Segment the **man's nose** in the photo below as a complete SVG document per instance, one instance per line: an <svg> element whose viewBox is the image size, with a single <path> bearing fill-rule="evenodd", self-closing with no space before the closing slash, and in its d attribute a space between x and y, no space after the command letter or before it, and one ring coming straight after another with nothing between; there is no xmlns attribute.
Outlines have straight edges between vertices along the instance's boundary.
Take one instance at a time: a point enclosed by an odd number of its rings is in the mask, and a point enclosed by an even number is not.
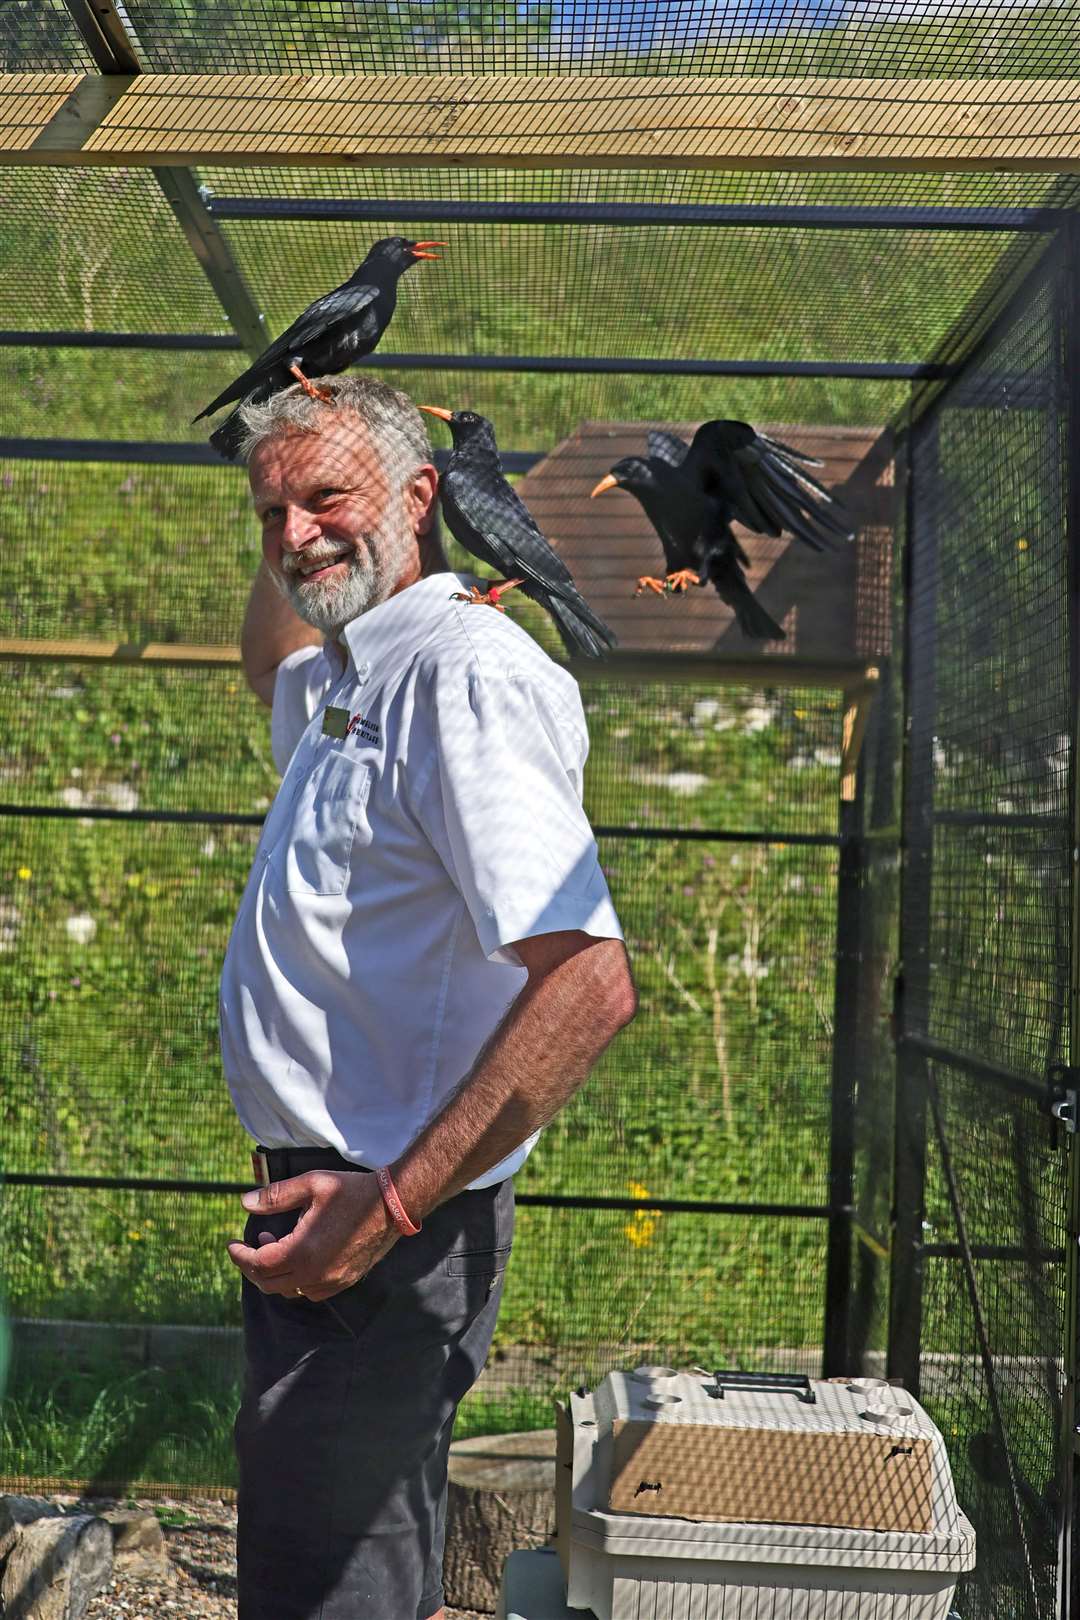
<svg viewBox="0 0 1080 1620"><path fill-rule="evenodd" d="M282 533L282 546L284 550L294 552L299 550L320 534L320 527L315 515L302 507L289 505L286 510Z"/></svg>

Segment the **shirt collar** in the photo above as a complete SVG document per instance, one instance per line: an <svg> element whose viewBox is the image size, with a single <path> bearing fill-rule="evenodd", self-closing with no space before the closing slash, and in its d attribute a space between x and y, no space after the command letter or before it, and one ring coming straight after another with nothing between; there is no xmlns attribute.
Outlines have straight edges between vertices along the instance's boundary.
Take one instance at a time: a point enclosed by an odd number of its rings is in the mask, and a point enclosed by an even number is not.
<svg viewBox="0 0 1080 1620"><path fill-rule="evenodd" d="M466 592L475 581L472 575L441 572L422 579L359 616L344 627L341 635L356 670L378 678L407 660L454 613L453 593Z"/></svg>

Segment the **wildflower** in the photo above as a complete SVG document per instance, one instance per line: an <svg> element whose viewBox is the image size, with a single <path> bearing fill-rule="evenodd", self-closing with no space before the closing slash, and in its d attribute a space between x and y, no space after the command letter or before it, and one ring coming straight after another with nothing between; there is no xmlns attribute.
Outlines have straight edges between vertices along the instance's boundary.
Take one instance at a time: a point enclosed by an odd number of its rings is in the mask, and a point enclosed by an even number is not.
<svg viewBox="0 0 1080 1620"><path fill-rule="evenodd" d="M633 1246L640 1248L648 1245L653 1238L660 1215L658 1211L638 1210L634 1211L630 1221L623 1228L624 1233ZM643 1199L650 1196L648 1188L638 1181L630 1180L627 1188L634 1199Z"/></svg>
<svg viewBox="0 0 1080 1620"><path fill-rule="evenodd" d="M631 1221L624 1228L625 1235L633 1245L638 1248L646 1246L651 1242L656 1226L656 1218L647 1216L643 1211L636 1211Z"/></svg>
<svg viewBox="0 0 1080 1620"><path fill-rule="evenodd" d="M97 931L97 925L94 917L86 913L70 915L65 922L65 928L68 935L75 943L86 946L93 939Z"/></svg>
<svg viewBox="0 0 1080 1620"><path fill-rule="evenodd" d="M33 877L32 869L28 866L19 866L17 874L19 879L24 881L28 881Z"/></svg>

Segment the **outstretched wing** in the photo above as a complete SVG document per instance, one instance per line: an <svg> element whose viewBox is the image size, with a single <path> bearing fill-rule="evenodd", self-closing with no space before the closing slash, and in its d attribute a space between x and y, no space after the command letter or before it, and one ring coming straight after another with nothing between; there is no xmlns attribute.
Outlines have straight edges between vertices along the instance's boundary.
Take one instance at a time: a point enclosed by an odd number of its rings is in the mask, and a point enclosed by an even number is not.
<svg viewBox="0 0 1080 1620"><path fill-rule="evenodd" d="M699 487L722 502L731 517L753 531L775 537L786 531L815 550L831 548L839 539L851 540L853 531L840 515L831 494L792 457L799 454L757 434L747 422L719 420L703 424L695 435L684 469L697 479Z"/></svg>
<svg viewBox="0 0 1080 1620"><path fill-rule="evenodd" d="M269 378L270 374L292 355L300 353L342 322L355 323L362 318L366 310L379 295L377 286L362 283L354 285L345 284L316 300L232 383L193 420L197 421L217 411L225 405L242 399Z"/></svg>
<svg viewBox="0 0 1080 1620"><path fill-rule="evenodd" d="M688 453L689 445L676 434L658 430L650 430L647 435L647 454L649 458L655 459L674 467L680 466Z"/></svg>

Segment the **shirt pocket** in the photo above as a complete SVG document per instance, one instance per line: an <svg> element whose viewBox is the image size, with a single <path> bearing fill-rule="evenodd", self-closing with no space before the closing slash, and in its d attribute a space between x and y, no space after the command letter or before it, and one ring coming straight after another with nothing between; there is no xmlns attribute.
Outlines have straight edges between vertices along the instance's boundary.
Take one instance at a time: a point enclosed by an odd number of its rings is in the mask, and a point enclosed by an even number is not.
<svg viewBox="0 0 1080 1620"><path fill-rule="evenodd" d="M285 888L292 893L335 895L343 893L347 884L353 848L370 793L372 772L370 765L335 751L316 767L303 782L295 799L290 834L280 842L275 853L283 863Z"/></svg>

